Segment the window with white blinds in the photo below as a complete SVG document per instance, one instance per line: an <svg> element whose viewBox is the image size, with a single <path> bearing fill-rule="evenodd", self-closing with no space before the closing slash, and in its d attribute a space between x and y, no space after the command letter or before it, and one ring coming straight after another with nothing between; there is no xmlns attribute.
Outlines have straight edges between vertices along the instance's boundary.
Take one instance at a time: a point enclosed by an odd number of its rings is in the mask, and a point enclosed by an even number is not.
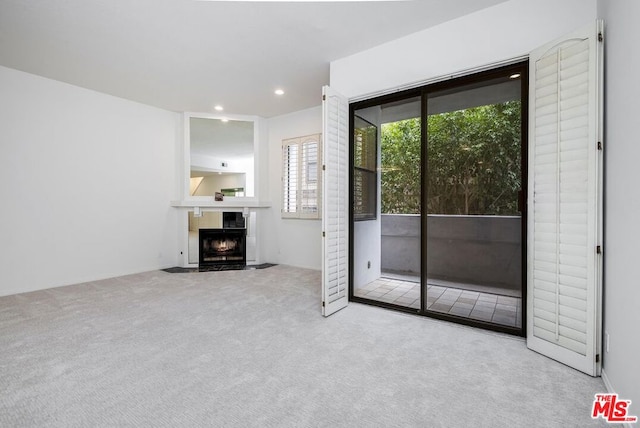
<svg viewBox="0 0 640 428"><path fill-rule="evenodd" d="M283 140L282 145L282 205L281 209L283 218L305 218L316 219L320 218L321 184L321 133L307 136Z"/></svg>

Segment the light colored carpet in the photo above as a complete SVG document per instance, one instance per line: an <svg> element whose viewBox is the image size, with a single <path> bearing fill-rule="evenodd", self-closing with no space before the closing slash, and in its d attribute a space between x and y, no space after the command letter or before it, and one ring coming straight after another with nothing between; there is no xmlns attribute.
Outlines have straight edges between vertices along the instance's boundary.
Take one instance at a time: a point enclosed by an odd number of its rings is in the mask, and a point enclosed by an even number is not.
<svg viewBox="0 0 640 428"><path fill-rule="evenodd" d="M303 427L568 427L607 426L589 416L594 394L606 390L600 378L592 378L526 349L522 339L354 303L326 320L320 313L320 272L281 266L262 270L174 274L157 271L48 290L0 298L0 427L178 426Z"/></svg>

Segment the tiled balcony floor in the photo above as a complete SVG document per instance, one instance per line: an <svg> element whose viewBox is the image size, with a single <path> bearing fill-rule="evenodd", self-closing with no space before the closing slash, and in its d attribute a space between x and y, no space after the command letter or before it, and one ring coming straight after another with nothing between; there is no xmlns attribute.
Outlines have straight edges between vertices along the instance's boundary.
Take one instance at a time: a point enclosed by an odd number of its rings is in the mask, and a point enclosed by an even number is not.
<svg viewBox="0 0 640 428"><path fill-rule="evenodd" d="M507 326L520 328L522 317L521 298L468 290L461 288L448 287L437 285L427 284L427 309L435 311ZM353 291L355 296L383 302L395 304L416 309L420 309L420 283L383 277Z"/></svg>

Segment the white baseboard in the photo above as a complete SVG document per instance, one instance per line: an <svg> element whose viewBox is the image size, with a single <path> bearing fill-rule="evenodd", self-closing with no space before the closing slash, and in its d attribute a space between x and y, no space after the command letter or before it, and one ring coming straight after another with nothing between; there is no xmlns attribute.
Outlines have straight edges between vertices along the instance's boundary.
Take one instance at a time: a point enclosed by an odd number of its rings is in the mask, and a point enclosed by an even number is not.
<svg viewBox="0 0 640 428"><path fill-rule="evenodd" d="M611 383L604 369L602 369L601 372L601 377L604 383L608 393L614 393L616 392ZM632 425L627 423L622 423L621 425L625 428L632 428Z"/></svg>
<svg viewBox="0 0 640 428"><path fill-rule="evenodd" d="M606 373L604 369L602 369L601 372L601 376L606 388L608 393L615 393L615 391L610 382Z"/></svg>

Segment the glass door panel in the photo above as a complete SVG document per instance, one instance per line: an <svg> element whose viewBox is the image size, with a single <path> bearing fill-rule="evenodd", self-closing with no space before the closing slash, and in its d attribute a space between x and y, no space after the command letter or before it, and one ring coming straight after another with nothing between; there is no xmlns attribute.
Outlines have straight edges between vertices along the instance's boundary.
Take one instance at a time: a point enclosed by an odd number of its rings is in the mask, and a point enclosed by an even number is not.
<svg viewBox="0 0 640 428"><path fill-rule="evenodd" d="M424 305L427 311L513 328L522 328L522 275L523 269L521 200L523 179L522 160L522 75L509 70L464 84L440 85L440 89L427 92L427 171L425 179L426 199L426 261L427 281Z"/></svg>
<svg viewBox="0 0 640 428"><path fill-rule="evenodd" d="M422 133L421 122L421 96L411 96L407 98L380 104L354 111L353 160L353 216L354 220L353 293L355 297L416 310L420 310L421 294L421 152Z"/></svg>

